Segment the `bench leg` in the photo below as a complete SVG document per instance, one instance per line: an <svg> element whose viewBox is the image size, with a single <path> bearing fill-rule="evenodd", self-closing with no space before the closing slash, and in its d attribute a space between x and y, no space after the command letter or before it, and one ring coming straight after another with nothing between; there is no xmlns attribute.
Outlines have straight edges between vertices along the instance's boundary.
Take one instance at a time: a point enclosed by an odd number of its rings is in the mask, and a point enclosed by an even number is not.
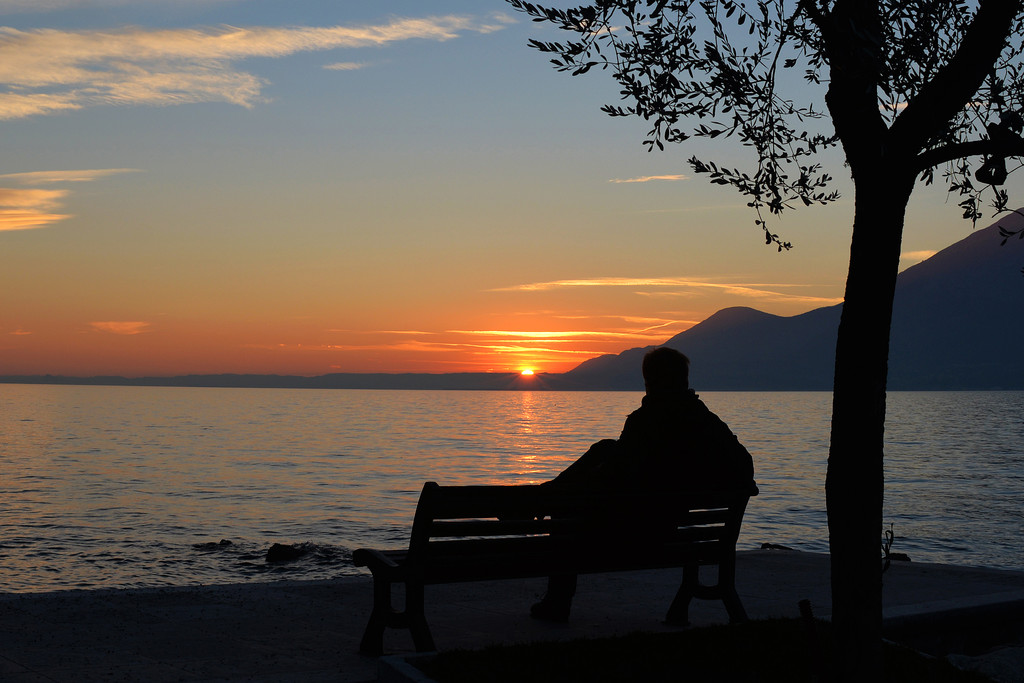
<svg viewBox="0 0 1024 683"><path fill-rule="evenodd" d="M735 623L748 621L748 617L736 590L734 587L730 586L723 589L722 599L724 603L730 618L730 623Z"/></svg>
<svg viewBox="0 0 1024 683"><path fill-rule="evenodd" d="M424 585L418 583L406 584L406 617L417 652L435 651L436 647L425 618L424 599Z"/></svg>
<svg viewBox="0 0 1024 683"><path fill-rule="evenodd" d="M719 568L718 587L721 597L729 615L731 623L743 622L747 621L748 617L735 587L735 564L731 562L721 564Z"/></svg>
<svg viewBox="0 0 1024 683"><path fill-rule="evenodd" d="M374 598L372 611L361 641L359 650L361 654L371 656L380 656L383 652L383 634L391 619L393 612L391 601L391 582L375 577L373 583L373 592Z"/></svg>
<svg viewBox="0 0 1024 683"><path fill-rule="evenodd" d="M743 622L749 620L735 587L735 568L724 562L718 569L718 580L716 584L707 586L700 583L698 565L684 565L682 583L670 607L665 620L669 624L688 627L688 606L694 597L705 599L721 599L727 611L731 623Z"/></svg>
<svg viewBox="0 0 1024 683"><path fill-rule="evenodd" d="M681 584L666 616L666 623L679 626L688 626L688 606L696 593L699 583L699 567L695 565L685 565Z"/></svg>

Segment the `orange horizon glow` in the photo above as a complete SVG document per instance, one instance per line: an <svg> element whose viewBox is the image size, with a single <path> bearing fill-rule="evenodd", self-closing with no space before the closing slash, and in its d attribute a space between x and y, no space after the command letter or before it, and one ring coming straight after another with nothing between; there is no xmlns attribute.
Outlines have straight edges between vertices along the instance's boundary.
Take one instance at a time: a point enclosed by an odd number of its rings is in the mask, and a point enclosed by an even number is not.
<svg viewBox="0 0 1024 683"><path fill-rule="evenodd" d="M535 314L503 313L500 318L530 315L534 324L503 326L499 329L434 329L423 325L406 329L338 329L315 319L266 322L242 321L215 321L175 316L85 318L71 324L27 316L23 325L0 325L0 375L120 376L129 377L229 374L257 374L315 376L337 373L506 373L531 378L539 373L565 373L588 359L634 347L661 344L691 324L681 319L652 329L650 319L608 321L600 316L591 317L583 327L574 319L563 333L549 326L554 320Z"/></svg>

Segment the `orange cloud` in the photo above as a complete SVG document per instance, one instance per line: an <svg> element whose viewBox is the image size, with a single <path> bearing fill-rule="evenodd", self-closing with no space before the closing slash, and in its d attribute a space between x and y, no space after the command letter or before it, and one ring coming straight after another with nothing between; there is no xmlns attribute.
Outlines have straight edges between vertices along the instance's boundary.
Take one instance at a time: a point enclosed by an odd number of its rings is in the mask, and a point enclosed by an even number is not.
<svg viewBox="0 0 1024 683"><path fill-rule="evenodd" d="M607 182L618 184L637 183L645 183L655 181L679 181L688 180L690 177L683 174L674 174L670 175L661 175L643 176L625 179L611 179Z"/></svg>
<svg viewBox="0 0 1024 683"><path fill-rule="evenodd" d="M719 290L741 297L780 301L795 301L828 304L841 302L842 298L812 296L775 291L779 289L816 286L807 284L761 283L728 283L696 278L643 278L603 277L599 278L562 280L531 283L493 289L488 291L543 291L564 288L595 287L629 287L637 289L636 294L651 296L685 296L702 289L712 289ZM655 292L647 291L652 290L677 290Z"/></svg>
<svg viewBox="0 0 1024 683"><path fill-rule="evenodd" d="M52 209L57 208L68 192L64 190L55 190L0 188L0 231L21 230L44 227L53 223L71 217L66 214L53 213Z"/></svg>
<svg viewBox="0 0 1024 683"><path fill-rule="evenodd" d="M616 331L612 330L590 331L518 331L496 330L449 330L453 334L507 337L544 340L550 342L567 342L582 338L644 339L652 337L645 330L635 331Z"/></svg>
<svg viewBox="0 0 1024 683"><path fill-rule="evenodd" d="M919 250L917 251L903 252L900 256L900 265L903 267L908 267L925 260L936 254L937 250Z"/></svg>
<svg viewBox="0 0 1024 683"><path fill-rule="evenodd" d="M102 332L120 335L134 335L141 334L148 331L150 323L138 321L102 321L100 322L90 322L89 324L94 330Z"/></svg>
<svg viewBox="0 0 1024 683"><path fill-rule="evenodd" d="M70 192L64 189L14 188L0 188L0 231L21 230L46 227L56 222L70 218L70 214L57 213L53 212L62 208L62 204ZM33 185L70 182L87 182L109 175L136 171L136 169L87 169L82 170L47 171L5 174L0 175L0 181L8 181L21 185Z"/></svg>
<svg viewBox="0 0 1024 683"><path fill-rule="evenodd" d="M341 329L333 328L326 331L334 333L367 334L400 335L425 335L438 334L435 332L424 331L418 330L363 330Z"/></svg>
<svg viewBox="0 0 1024 683"><path fill-rule="evenodd" d="M12 211L0 209L0 231L10 231L39 228L45 227L50 224L56 222L69 218L71 215L61 214L50 214L34 212L20 211Z"/></svg>
<svg viewBox="0 0 1024 683"><path fill-rule="evenodd" d="M67 195L67 190L16 189L6 188L0 188L0 206L15 208L50 209L59 205L60 200Z"/></svg>
<svg viewBox="0 0 1024 683"><path fill-rule="evenodd" d="M688 327L697 324L701 320L692 320L670 319L658 317L629 316L625 315L570 315L554 313L549 313L550 317L569 320L594 320L603 319L620 320L627 323L637 323L646 325L640 332L675 325L684 325Z"/></svg>

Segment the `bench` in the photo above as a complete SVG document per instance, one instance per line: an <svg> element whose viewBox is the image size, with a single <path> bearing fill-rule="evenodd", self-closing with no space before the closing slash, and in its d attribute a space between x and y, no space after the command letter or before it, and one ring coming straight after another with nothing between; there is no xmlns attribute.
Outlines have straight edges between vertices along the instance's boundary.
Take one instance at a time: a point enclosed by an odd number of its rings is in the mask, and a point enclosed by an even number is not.
<svg viewBox="0 0 1024 683"><path fill-rule="evenodd" d="M442 486L428 481L423 487L415 513L408 549L396 550L358 549L352 554L355 565L369 568L373 576L373 609L360 644L360 653L377 656L382 653L385 628L409 628L417 651L436 650L424 611L424 586L432 584L632 570L683 567L682 582L666 616L668 623L686 625L690 599L722 599L731 621L746 621L746 614L734 585L736 542L749 492L674 493L666 496L632 493L593 493L546 485L479 486ZM717 583L703 586L699 578L699 566L717 565ZM400 612L392 607L392 585L405 584L405 608Z"/></svg>

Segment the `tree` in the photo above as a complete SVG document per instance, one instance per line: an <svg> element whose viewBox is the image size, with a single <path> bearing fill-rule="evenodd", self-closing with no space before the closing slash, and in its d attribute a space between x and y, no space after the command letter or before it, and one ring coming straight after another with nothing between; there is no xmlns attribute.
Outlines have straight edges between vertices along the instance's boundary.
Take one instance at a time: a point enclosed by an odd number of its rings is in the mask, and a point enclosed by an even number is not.
<svg viewBox="0 0 1024 683"><path fill-rule="evenodd" d="M746 172L692 156L688 163L715 183L733 187L747 197L767 242L782 250L792 246L771 231L764 217L803 205L826 204L838 198L822 160L831 148L842 154L853 182L855 210L848 277L836 351L832 425L826 482L837 678L858 681L877 677L881 670L881 544L883 488L883 443L889 334L906 206L917 182L932 183L938 170L950 191L959 195L965 219L981 218L982 192L990 192L995 211L1007 210L1006 161L1024 156L1023 0L750 0L595 0L583 6L560 9L507 0L516 10L575 35L563 42L529 41L534 48L551 55L555 68L578 76L594 69L609 70L619 85L623 104L602 107L611 116L639 116L651 124L645 143L650 150L698 138L732 140L751 151L751 166Z"/></svg>

